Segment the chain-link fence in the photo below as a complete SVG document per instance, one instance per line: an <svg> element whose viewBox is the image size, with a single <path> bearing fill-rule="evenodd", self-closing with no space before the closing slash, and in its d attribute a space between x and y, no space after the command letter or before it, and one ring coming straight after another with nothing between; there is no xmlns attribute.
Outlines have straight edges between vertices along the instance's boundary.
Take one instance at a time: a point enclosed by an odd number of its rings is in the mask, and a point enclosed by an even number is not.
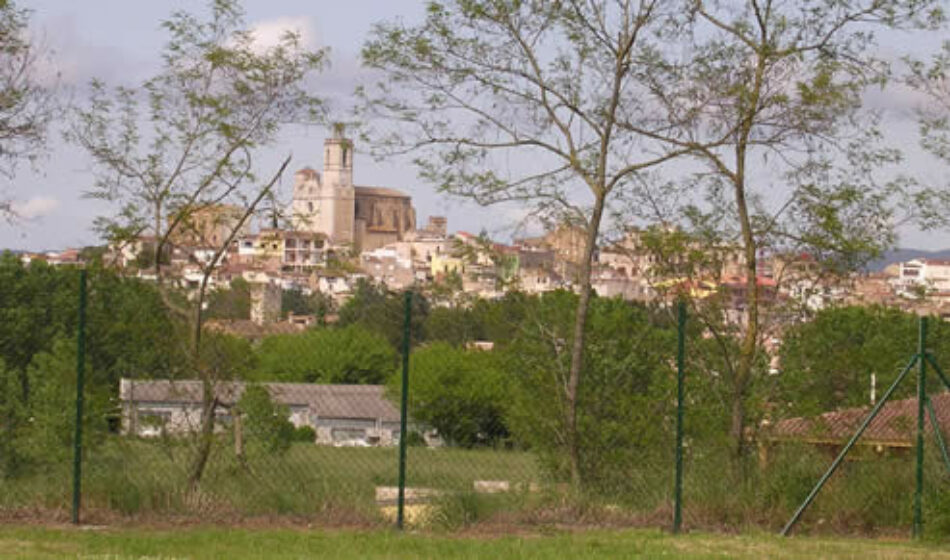
<svg viewBox="0 0 950 560"><path fill-rule="evenodd" d="M174 307L192 308L148 287L149 296L130 303L132 291L148 284L90 271L87 312L80 318L79 272L72 270L26 298L45 303L35 316L14 317L15 300L6 300L6 321L60 324L41 338L5 329L0 457L0 512L5 517L78 518L87 523L178 519L228 523L260 518L322 524L394 525L450 529L474 523L510 525L562 522L691 529L904 534L950 532L948 436L950 397L938 359L946 333L941 324L915 344L902 341L867 388L867 379L823 380L815 365L835 358L828 350L811 363L793 355L795 334L786 334L785 368L772 367L766 358L755 364L756 381L738 395L726 355L736 342L718 339L694 307L647 306L596 297L591 304L582 377L571 397L571 348L575 295L559 292L536 297L511 294L500 301L445 304L410 294L361 294L328 323L241 338L213 325L197 332L175 316ZM81 437L77 440L77 394L82 394ZM921 408L915 380L925 380ZM76 393L80 369L86 386ZM736 431L737 409L746 415Z"/></svg>

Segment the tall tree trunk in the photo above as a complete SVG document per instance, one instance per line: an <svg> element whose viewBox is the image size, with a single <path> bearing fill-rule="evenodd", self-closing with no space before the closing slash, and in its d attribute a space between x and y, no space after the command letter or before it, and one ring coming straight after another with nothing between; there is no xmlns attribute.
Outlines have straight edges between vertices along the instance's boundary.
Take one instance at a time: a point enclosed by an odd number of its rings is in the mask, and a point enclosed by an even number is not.
<svg viewBox="0 0 950 560"><path fill-rule="evenodd" d="M215 420L214 411L218 403L217 399L214 395L215 379L211 368L202 366L202 346L203 308L209 279L218 263L244 224L253 214L260 203L277 182L291 161L291 156L288 156L273 177L246 209L243 215L220 246L204 269L196 303L193 336L193 353L196 367L201 377L204 394L202 420L197 454L192 464L189 475L189 487L195 491L201 479L212 448Z"/></svg>
<svg viewBox="0 0 950 560"><path fill-rule="evenodd" d="M163 245L160 240L162 238L161 209L161 203L156 201L154 211L154 239L153 243L154 265L154 270L156 277L156 282L161 286L161 254L163 250Z"/></svg>
<svg viewBox="0 0 950 560"><path fill-rule="evenodd" d="M741 118L735 151L735 172L732 178L735 191L736 206L740 224L745 261L745 282L746 286L745 327L733 380L731 435L734 440L736 457L740 459L745 450L746 400L758 347L759 294L757 276L757 244L751 221L746 194L746 167L750 137L759 107L764 80L766 56L761 52L757 52L757 60L753 82L747 99L740 99Z"/></svg>
<svg viewBox="0 0 950 560"><path fill-rule="evenodd" d="M740 143L737 153L738 164L736 177L735 194L737 209L740 221L745 264L745 282L746 290L744 318L745 322L738 362L733 378L730 434L734 443L734 451L737 458L743 455L745 448L746 402L757 350L758 338L759 296L757 276L757 245L752 228L745 192L744 170L745 144Z"/></svg>
<svg viewBox="0 0 950 560"><path fill-rule="evenodd" d="M203 390L201 426L198 437L198 443L196 455L189 472L188 487L191 492L197 491L208 460L210 456L213 440L215 421L215 412L218 402L214 394L214 384L205 379L202 384Z"/></svg>
<svg viewBox="0 0 950 560"><path fill-rule="evenodd" d="M189 473L188 486L192 491L196 491L211 453L215 423L215 409L217 405L217 400L214 393L215 385L212 375L202 363L201 348L203 294L207 278L206 276L201 288L195 316L195 327L193 333L193 346L195 363L201 377L203 395L201 424L198 439L197 451Z"/></svg>
<svg viewBox="0 0 950 560"><path fill-rule="evenodd" d="M578 394L583 370L586 326L591 293L591 280L592 262L605 202L605 194L597 194L592 216L588 228L584 253L579 276L580 290L575 316L574 331L569 378L566 392L567 406L567 421L566 432L570 466L571 481L575 490L580 490L582 483L580 464L579 441L577 427L578 405Z"/></svg>

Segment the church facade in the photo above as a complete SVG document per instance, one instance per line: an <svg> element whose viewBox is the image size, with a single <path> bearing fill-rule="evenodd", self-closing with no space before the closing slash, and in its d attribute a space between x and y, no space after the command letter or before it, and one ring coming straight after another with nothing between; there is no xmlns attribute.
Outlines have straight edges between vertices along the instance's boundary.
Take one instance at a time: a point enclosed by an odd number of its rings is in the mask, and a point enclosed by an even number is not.
<svg viewBox="0 0 950 560"><path fill-rule="evenodd" d="M295 174L291 215L294 229L325 235L332 246L349 246L357 251L372 250L403 239L406 233L416 229L416 217L410 196L398 190L381 187L356 186L353 182L353 143L338 130L324 142L323 175L311 168L304 168Z"/></svg>

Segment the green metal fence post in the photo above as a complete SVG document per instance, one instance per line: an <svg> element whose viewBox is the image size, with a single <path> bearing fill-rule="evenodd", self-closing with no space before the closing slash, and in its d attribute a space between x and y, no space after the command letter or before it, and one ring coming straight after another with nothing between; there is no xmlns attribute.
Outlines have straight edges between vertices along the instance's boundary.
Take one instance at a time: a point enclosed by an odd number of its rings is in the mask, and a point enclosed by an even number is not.
<svg viewBox="0 0 950 560"><path fill-rule="evenodd" d="M675 465L674 500L674 512L672 533L678 534L681 528L682 514L682 488L683 466L683 432L684 410L684 370L685 346L686 303L681 300L678 305L677 338L677 409L676 432Z"/></svg>
<svg viewBox="0 0 950 560"><path fill-rule="evenodd" d="M408 380L409 374L409 358L411 327L412 290L405 292L404 326L402 352L402 383L401 392L400 415L399 460L397 511L397 528L402 530L404 526L405 486L407 442L408 437L407 418L409 384Z"/></svg>
<svg viewBox="0 0 950 560"><path fill-rule="evenodd" d="M934 435L943 460L949 474L950 472L950 454L945 443L935 410L929 395L926 400L926 403L931 424L934 431Z"/></svg>
<svg viewBox="0 0 950 560"><path fill-rule="evenodd" d="M950 390L950 381L944 373L937 362L929 352L926 356L927 361L928 361L933 369L937 372L938 376L948 390Z"/></svg>
<svg viewBox="0 0 950 560"><path fill-rule="evenodd" d="M73 524L79 524L80 518L82 452L82 437L84 394L85 337L87 290L87 271L83 268L80 272L78 321L77 334L77 359L76 366L77 380L75 408L75 422L73 464L73 487L71 520Z"/></svg>
<svg viewBox="0 0 950 560"><path fill-rule="evenodd" d="M830 478L841 464L845 457L877 415L902 381L917 362L924 359L922 355L915 354L910 361L887 390L860 425L852 437L835 459L832 464L808 495L781 531L781 536L787 536L806 510L816 497L824 485Z"/></svg>
<svg viewBox="0 0 950 560"><path fill-rule="evenodd" d="M922 505L923 483L924 437L924 429L926 394L926 353L927 317L920 317L918 356L920 355L917 385L917 427L916 450L916 483L914 499L914 511L913 534L914 538L919 538L922 533Z"/></svg>

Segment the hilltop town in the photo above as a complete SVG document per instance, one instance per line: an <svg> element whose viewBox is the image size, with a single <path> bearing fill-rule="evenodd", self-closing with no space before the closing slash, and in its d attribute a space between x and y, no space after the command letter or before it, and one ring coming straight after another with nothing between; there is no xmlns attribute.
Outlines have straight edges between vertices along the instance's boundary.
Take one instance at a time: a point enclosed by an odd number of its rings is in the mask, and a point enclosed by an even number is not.
<svg viewBox="0 0 950 560"><path fill-rule="evenodd" d="M262 213L253 220L243 220L242 207L226 204L207 204L188 213L162 247L162 276L187 291L199 288L206 274L210 292L228 290L237 279L247 284L251 301L249 317L217 325L236 334L288 332L307 327L318 319L310 314L281 314L283 295L290 291L307 296L320 293L337 310L351 296L359 283L368 281L392 291L413 289L436 292L435 303L457 304L477 298L498 299L511 290L535 295L556 290L576 291L586 232L582 227L563 223L536 237L516 238L507 244L464 231L450 232L446 216L431 216L419 226L410 195L393 188L354 185L354 144L339 131L325 141L322 173L306 166L295 173L292 199L282 216ZM601 239L592 267L592 289L600 296L643 302L668 301L684 290L698 301L717 294L727 318L741 323L746 296L745 260L738 244L702 245L687 238L678 251L663 250L663 239L675 237L681 232L659 226L650 228L629 227L616 239ZM881 272L836 274L824 269L807 254L762 254L757 259L757 286L766 305L794 308L798 314L818 311L832 305L882 304L921 314L950 315L950 261L920 258L890 265ZM101 254L106 264L143 279L155 280L155 235L143 235L109 244ZM24 263L41 259L55 266L82 263L85 250L71 249L20 255Z"/></svg>

